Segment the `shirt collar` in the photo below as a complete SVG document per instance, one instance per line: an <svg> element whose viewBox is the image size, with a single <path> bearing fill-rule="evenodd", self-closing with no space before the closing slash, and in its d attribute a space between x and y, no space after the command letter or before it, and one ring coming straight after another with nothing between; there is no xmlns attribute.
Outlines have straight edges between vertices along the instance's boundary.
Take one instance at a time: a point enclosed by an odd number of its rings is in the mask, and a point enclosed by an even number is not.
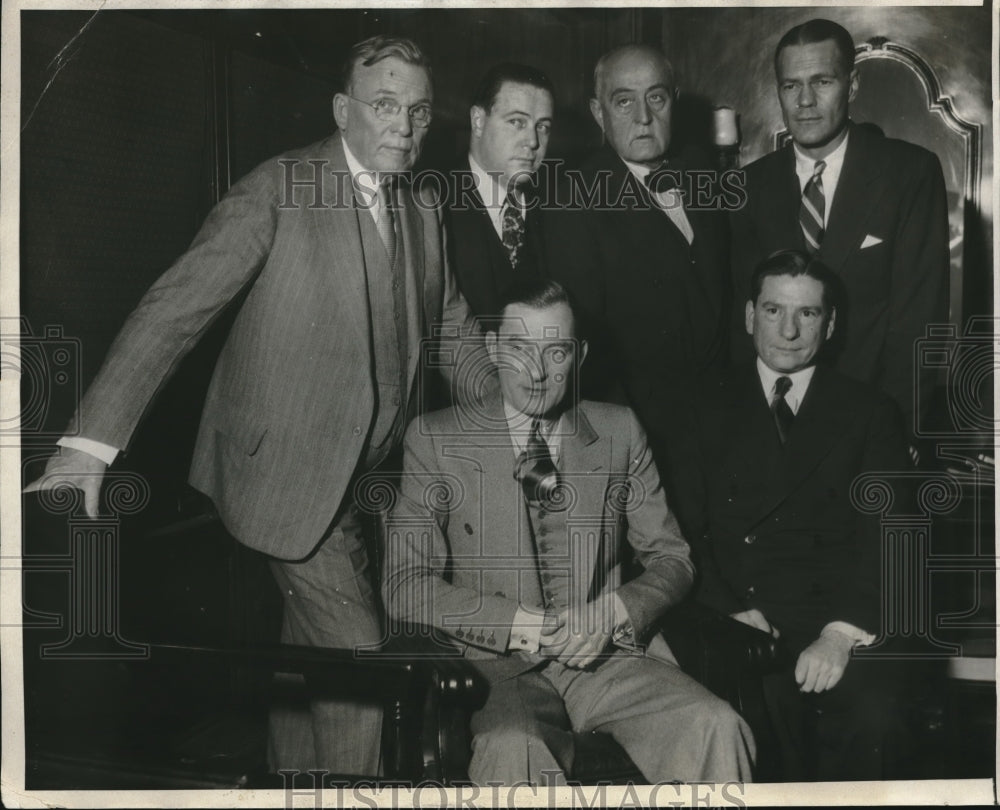
<svg viewBox="0 0 1000 810"><path fill-rule="evenodd" d="M850 134L849 128L842 142L828 155L824 158L825 166L823 177L827 182L831 178L839 177L843 163ZM807 156L794 141L793 146L796 163L796 172L800 177L813 175L816 160Z"/></svg>
<svg viewBox="0 0 1000 810"><path fill-rule="evenodd" d="M341 138L348 169L351 175L354 189L361 205L372 211L373 215L377 213L380 207L377 194L377 183L380 178L377 172L364 168L360 163L347 144L346 139Z"/></svg>
<svg viewBox="0 0 1000 810"><path fill-rule="evenodd" d="M503 407L508 430L516 452L523 452L526 448L534 419L518 411L504 402ZM564 430L564 417L560 415L554 419L541 419L539 429L540 434L548 446L553 456L557 456L561 445L561 436Z"/></svg>
<svg viewBox="0 0 1000 810"><path fill-rule="evenodd" d="M500 210L505 204L507 196L507 190L501 186L499 181L501 176L496 173L487 173L470 153L468 157L470 168L476 183L476 188L486 208ZM523 209L523 197L520 192L515 189L513 193L515 198Z"/></svg>
<svg viewBox="0 0 1000 810"><path fill-rule="evenodd" d="M641 164L635 163L622 158L621 158L630 172L642 183L645 185L645 178L656 169L651 169Z"/></svg>
<svg viewBox="0 0 1000 810"><path fill-rule="evenodd" d="M790 379L792 384L785 397L793 413L797 412L809 386L815 370L815 364L793 373L783 373L774 371L764 363L758 355L756 364L763 391L769 404L775 395L775 383L778 378L784 376Z"/></svg>

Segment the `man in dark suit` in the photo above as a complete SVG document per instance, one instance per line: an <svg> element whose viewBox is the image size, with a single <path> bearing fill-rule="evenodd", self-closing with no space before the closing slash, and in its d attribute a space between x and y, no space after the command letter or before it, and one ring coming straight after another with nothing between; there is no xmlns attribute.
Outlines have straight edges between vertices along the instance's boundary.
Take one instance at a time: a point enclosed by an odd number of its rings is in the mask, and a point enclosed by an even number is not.
<svg viewBox="0 0 1000 810"><path fill-rule="evenodd" d="M906 430L914 435L914 398L931 390L930 384L918 385L914 372L914 345L929 324L947 321L949 252L946 193L939 161L933 153L907 142L886 138L875 127L853 124L847 115L860 85L850 33L835 23L817 18L792 29L778 42L775 58L778 98L791 143L746 168L746 205L732 216L735 301L745 300L753 267L764 257L781 248L810 249L837 274L845 290L833 352L838 370L875 385L892 397L902 409ZM750 357L750 343L734 330L733 356ZM741 319L741 303L733 320Z"/></svg>
<svg viewBox="0 0 1000 810"><path fill-rule="evenodd" d="M448 212L450 258L461 290L475 316L495 316L506 289L519 278L541 275L541 211L535 209L536 198L531 194L532 179L546 153L553 119L553 92L550 80L538 69L514 63L501 63L491 68L482 79L474 95L470 111L471 132L468 160L460 170L452 173Z"/></svg>
<svg viewBox="0 0 1000 810"><path fill-rule="evenodd" d="M660 616L687 593L693 576L687 545L668 506L643 430L629 408L577 399L574 372L587 353L587 344L577 339L573 313L563 287L552 281L530 280L509 290L498 332L486 336L499 379L499 393L482 412L454 407L416 419L406 433L400 500L391 517L384 588L389 616L441 629L491 683L486 705L472 717L473 755L468 774L476 784L563 783L573 761L572 731L603 730L617 739L650 782L749 780L753 743L748 727L730 707L680 671L656 625ZM629 582L622 579L622 551L629 546L644 570Z"/></svg>
<svg viewBox="0 0 1000 810"><path fill-rule="evenodd" d="M190 249L152 286L125 324L79 408L80 436L61 439L62 450L30 489L68 483L84 490L88 514L95 516L103 471L129 443L146 408L178 362L231 300L246 294L215 368L202 415L190 475L191 483L211 498L227 530L241 542L267 554L284 600L283 642L337 648L379 642L381 633L353 491L355 477L379 465L402 442L422 338L438 320L465 329L471 317L447 267L440 210L417 197L403 177L418 157L431 117L432 91L428 62L417 46L404 38L373 37L353 47L345 68L345 86L332 99L338 134L311 146L265 162L238 183L212 211ZM381 709L347 702L315 700L304 713L272 712L270 738L271 767L373 775L378 772Z"/></svg>
<svg viewBox="0 0 1000 810"><path fill-rule="evenodd" d="M692 407L685 444L677 449L688 472L678 506L685 533L696 540L701 578L697 595L703 601L741 621L778 637L788 658L785 667L765 679L765 696L781 750L781 776L786 780L880 778L888 698L881 687L881 661L850 661L853 647L871 644L879 634L881 618L881 528L877 517L859 512L851 485L864 472L898 471L906 466L906 446L895 402L873 389L815 361L839 320L833 293L835 276L817 259L799 251L783 251L760 263L751 280L751 296L745 305L745 325L756 351L756 360L747 360L707 385ZM776 763L760 762L771 778Z"/></svg>
<svg viewBox="0 0 1000 810"><path fill-rule="evenodd" d="M593 352L584 387L592 398L622 399L634 408L649 437L658 463L664 472L684 392L703 371L722 362L728 309L728 239L725 218L709 200L696 200L690 170L697 167L691 155L671 155L671 121L676 89L672 67L660 50L632 44L603 55L594 69L594 97L590 102L591 113L604 134L605 145L586 162L571 184L568 207L553 212L546 222L547 268L575 296Z"/></svg>

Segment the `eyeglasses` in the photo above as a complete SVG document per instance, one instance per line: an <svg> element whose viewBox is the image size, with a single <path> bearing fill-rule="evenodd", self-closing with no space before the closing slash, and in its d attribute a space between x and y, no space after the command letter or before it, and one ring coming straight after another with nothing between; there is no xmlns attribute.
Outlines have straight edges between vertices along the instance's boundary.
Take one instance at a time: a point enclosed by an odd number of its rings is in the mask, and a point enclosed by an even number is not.
<svg viewBox="0 0 1000 810"><path fill-rule="evenodd" d="M379 98L372 102L368 102L353 96L344 94L349 98L372 108L377 118L383 121L392 121L404 106L394 99L390 98ZM432 110L429 104L420 104L412 107L407 107L408 117L413 125L422 128L428 127L432 119Z"/></svg>

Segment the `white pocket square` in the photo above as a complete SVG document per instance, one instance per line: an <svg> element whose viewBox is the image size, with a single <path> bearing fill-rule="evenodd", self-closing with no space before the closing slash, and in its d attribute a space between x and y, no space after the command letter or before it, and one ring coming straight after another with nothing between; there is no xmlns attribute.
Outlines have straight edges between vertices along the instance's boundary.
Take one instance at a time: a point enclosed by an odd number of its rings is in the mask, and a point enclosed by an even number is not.
<svg viewBox="0 0 1000 810"><path fill-rule="evenodd" d="M870 234L866 236L861 245L861 249L865 249L882 243L884 241L882 239Z"/></svg>

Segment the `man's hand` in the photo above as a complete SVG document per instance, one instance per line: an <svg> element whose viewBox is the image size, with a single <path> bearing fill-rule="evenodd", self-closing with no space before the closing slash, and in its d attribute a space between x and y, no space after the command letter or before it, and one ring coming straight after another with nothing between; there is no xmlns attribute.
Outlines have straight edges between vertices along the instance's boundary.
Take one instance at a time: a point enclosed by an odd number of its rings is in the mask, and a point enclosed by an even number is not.
<svg viewBox="0 0 1000 810"><path fill-rule="evenodd" d="M84 496L84 505L87 515L92 518L97 518L100 490L107 464L89 453L71 448L61 447L59 452L50 458L42 476L26 486L23 492L48 491L53 490L61 486L70 486L82 491Z"/></svg>
<svg viewBox="0 0 1000 810"><path fill-rule="evenodd" d="M565 665L572 668L584 668L593 662L607 647L610 642L615 622L613 603L608 599L600 599L595 602L589 603L581 610L571 608L559 615L560 625L554 632L549 633L544 625L540 639L540 652L544 655L555 658Z"/></svg>
<svg viewBox="0 0 1000 810"><path fill-rule="evenodd" d="M815 641L800 654L795 667L795 678L802 692L821 692L834 688L840 680L849 662L850 654L854 641L846 635L836 630L826 629Z"/></svg>
<svg viewBox="0 0 1000 810"><path fill-rule="evenodd" d="M769 623L760 610L756 609L749 610L731 614L731 618L767 633L777 639L780 635L780 631Z"/></svg>

